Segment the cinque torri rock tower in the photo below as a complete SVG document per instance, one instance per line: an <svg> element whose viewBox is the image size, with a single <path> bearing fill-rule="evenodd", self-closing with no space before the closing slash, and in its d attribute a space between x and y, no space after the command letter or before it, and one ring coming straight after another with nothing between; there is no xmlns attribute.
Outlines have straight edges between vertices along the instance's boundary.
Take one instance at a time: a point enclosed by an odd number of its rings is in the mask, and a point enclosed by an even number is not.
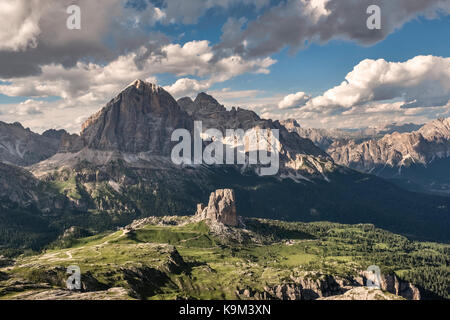
<svg viewBox="0 0 450 320"><path fill-rule="evenodd" d="M229 189L219 189L212 193L209 200L208 206L206 207L202 204L198 204L197 211L195 218L202 220L209 220L213 222L217 222L229 226L234 227L238 226L238 220L237 216L235 194L233 190Z"/></svg>

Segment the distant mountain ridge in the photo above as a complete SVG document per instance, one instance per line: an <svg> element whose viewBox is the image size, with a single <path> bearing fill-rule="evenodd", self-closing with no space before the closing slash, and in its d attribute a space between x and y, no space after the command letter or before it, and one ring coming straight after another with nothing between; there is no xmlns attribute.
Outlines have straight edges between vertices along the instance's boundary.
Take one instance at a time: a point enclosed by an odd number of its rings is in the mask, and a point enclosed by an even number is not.
<svg viewBox="0 0 450 320"><path fill-rule="evenodd" d="M322 175L326 180L326 172L334 170L334 165L332 160L324 151L313 144L311 140L300 137L291 133L277 121L261 119L255 112L239 108L233 108L229 111L213 97L205 93L200 93L194 101L189 98L181 98L178 103L195 121L202 121L204 127L218 129L225 133L227 129L238 129L249 130L256 129L257 133L259 129L279 130L280 138L280 150L279 150L281 161L280 176L301 179L310 176L318 176ZM260 134L258 139L265 139ZM223 144L228 144L225 140Z"/></svg>
<svg viewBox="0 0 450 320"><path fill-rule="evenodd" d="M346 142L352 140L358 143L373 139L382 138L384 135L396 132L403 133L411 132L419 129L424 125L419 125L411 123L399 124L394 123L381 126L358 129L330 129L308 128L303 127L294 119L288 119L279 122L289 130L297 132L301 137L310 139L312 141L319 147L326 151L335 141Z"/></svg>
<svg viewBox="0 0 450 320"><path fill-rule="evenodd" d="M331 146L328 151L337 162L358 169L371 171L375 170L380 166L385 167L387 166L401 168L408 165L409 162L419 163L425 165L438 158L443 158L450 157L450 118L446 119L439 119L425 125L417 131L409 133L398 133L388 134L377 140L374 139L357 145L353 142L346 144L342 144L338 142Z"/></svg>
<svg viewBox="0 0 450 320"><path fill-rule="evenodd" d="M0 162L21 166L26 166L37 163L50 157L57 153L60 143L61 135L66 131L49 130L40 135L25 128L19 123L8 124L0 121Z"/></svg>
<svg viewBox="0 0 450 320"><path fill-rule="evenodd" d="M395 179L408 188L441 193L450 195L450 118L445 119L439 119L426 124L418 130L410 133L398 133L388 134L378 140L374 139L358 144L352 141L348 143L334 143L327 151L337 163L365 172L369 172L388 179Z"/></svg>
<svg viewBox="0 0 450 320"><path fill-rule="evenodd" d="M436 120L419 127L416 131L408 132L415 127L409 124L401 126L406 132L393 132L372 137L368 136L364 137L346 134L341 131L318 129L304 129L294 120L282 122L289 130L297 133L303 137L312 139L317 145L322 147L334 160L338 164L363 172L372 174L395 181L405 187L413 190L440 193L450 195L450 118ZM394 125L386 127L390 130L399 127ZM380 129L380 134L386 131Z"/></svg>

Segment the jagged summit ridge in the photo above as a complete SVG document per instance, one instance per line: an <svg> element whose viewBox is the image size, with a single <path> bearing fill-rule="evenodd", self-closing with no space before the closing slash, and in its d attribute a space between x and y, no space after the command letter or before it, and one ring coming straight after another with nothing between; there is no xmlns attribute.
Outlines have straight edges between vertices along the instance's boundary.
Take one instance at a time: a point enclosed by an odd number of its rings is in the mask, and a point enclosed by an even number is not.
<svg viewBox="0 0 450 320"><path fill-rule="evenodd" d="M164 89L156 84L149 82L144 81L140 79L138 79L134 81L126 88L130 87L134 87L138 89L142 89L145 87L154 91L155 92L157 92Z"/></svg>
<svg viewBox="0 0 450 320"><path fill-rule="evenodd" d="M194 102L198 105L203 106L201 105L207 106L216 105L214 106L219 106L223 107L214 97L204 92L202 92L198 94Z"/></svg>
<svg viewBox="0 0 450 320"><path fill-rule="evenodd" d="M201 121L203 130L216 129L223 133L222 143L229 149L235 148L233 138L228 139L226 131L240 129L253 132L259 137L254 141L265 141L265 132L279 131L278 143L279 163L275 165L279 177L305 180L312 178L327 179L327 173L333 171L335 166L331 158L309 140L289 132L277 121L262 119L253 111L234 107L228 110L213 97L205 93L199 93L195 100L184 98L177 101L165 90L157 85L140 80L136 80L121 92L102 109L85 122L80 136L74 135L64 135L61 144L60 155L39 166L48 170L47 166L64 165L72 166L81 159L91 159L103 163L109 159L122 158L128 163L134 163L139 159L150 161L156 157L164 157L165 162L169 164L173 149L178 142L172 141L172 135L175 129L185 129L194 135L194 121ZM259 174L261 166L257 164L250 167L240 165L242 170L250 169ZM260 146L250 145L245 148L246 154ZM74 156L64 155L69 153Z"/></svg>
<svg viewBox="0 0 450 320"><path fill-rule="evenodd" d="M279 122L260 118L254 111L234 107L228 110L215 99L211 96L205 93L200 93L194 102L189 98L183 98L177 101L180 107L186 111L194 120L202 122L204 128L216 128L223 132L229 129L255 130L259 140L264 139L263 130L278 130L280 146L279 150L280 160L280 165L279 176L284 177L291 178L297 181L302 180L307 176L313 176L327 179L326 174L334 169L334 164L331 158L322 150L313 144L311 140L302 138L295 133L290 132ZM223 141L226 145L230 141Z"/></svg>
<svg viewBox="0 0 450 320"><path fill-rule="evenodd" d="M131 165L140 159L148 162L154 161L155 157L164 157L164 161L171 166L170 156L174 147L178 142L172 142L172 133L177 129L185 129L194 135L194 121L201 121L203 130L218 129L223 133L222 143L229 149L235 148L235 140L226 136L228 130L240 129L253 132L259 137L255 141L266 140L265 131L279 130L279 164L272 166L279 168L277 176L283 178L291 178L296 181L303 180L307 181L311 178L327 179L327 173L333 171L335 167L331 158L309 140L289 132L277 121L262 119L253 111L234 107L228 110L213 97L205 93L200 93L195 100L184 98L177 101L164 89L153 84L140 80L136 80L122 91L101 110L85 122L80 136L67 134L63 136L58 155L39 166L39 172L44 172L56 166L73 166L83 159L103 164L115 158L124 159ZM251 170L260 175L261 165L243 166L241 163L239 170ZM245 148L246 154L260 146L250 145Z"/></svg>
<svg viewBox="0 0 450 320"><path fill-rule="evenodd" d="M186 111L187 113L195 118L198 118L203 115L210 115L214 113L221 112L227 112L226 108L222 105L212 96L203 92L198 94L195 100L193 100L189 97L185 97L178 100L178 103L182 109Z"/></svg>

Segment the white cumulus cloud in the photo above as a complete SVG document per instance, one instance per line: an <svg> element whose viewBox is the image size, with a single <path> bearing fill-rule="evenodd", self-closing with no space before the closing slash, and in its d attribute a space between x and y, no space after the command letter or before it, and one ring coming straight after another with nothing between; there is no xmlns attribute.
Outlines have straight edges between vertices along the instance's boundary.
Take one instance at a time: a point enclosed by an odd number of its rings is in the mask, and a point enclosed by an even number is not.
<svg viewBox="0 0 450 320"><path fill-rule="evenodd" d="M306 110L322 112L329 108L340 108L347 109L357 106L362 106L366 103L396 99L400 99L404 102L402 106L408 108L446 105L450 98L450 58L431 56L417 56L405 62L388 62L383 59L375 60L367 59L358 64L346 77L344 82L306 103Z"/></svg>
<svg viewBox="0 0 450 320"><path fill-rule="evenodd" d="M284 109L301 106L305 104L306 102L310 100L311 97L304 92L296 92L298 93L288 95L284 97L282 101L280 101L278 105L279 109Z"/></svg>

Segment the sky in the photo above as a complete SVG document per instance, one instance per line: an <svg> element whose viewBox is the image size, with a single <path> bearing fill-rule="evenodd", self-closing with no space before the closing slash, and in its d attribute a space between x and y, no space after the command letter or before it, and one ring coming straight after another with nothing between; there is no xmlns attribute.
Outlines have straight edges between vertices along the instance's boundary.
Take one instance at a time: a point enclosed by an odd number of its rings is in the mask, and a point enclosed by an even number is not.
<svg viewBox="0 0 450 320"><path fill-rule="evenodd" d="M186 96L194 98L200 92L207 92L227 107L238 106L253 110L263 118L282 119L295 118L303 127L338 128L361 128L396 123L424 123L440 117L450 117L450 0L140 0L0 0L0 19L3 23L0 33L0 122L18 122L38 133L53 128L78 133L83 122L137 78L159 84L177 99ZM73 17L66 9L73 4L80 8L80 29L69 29L66 22ZM367 21L373 16L368 7L376 4L380 9L380 29L368 28Z"/></svg>

